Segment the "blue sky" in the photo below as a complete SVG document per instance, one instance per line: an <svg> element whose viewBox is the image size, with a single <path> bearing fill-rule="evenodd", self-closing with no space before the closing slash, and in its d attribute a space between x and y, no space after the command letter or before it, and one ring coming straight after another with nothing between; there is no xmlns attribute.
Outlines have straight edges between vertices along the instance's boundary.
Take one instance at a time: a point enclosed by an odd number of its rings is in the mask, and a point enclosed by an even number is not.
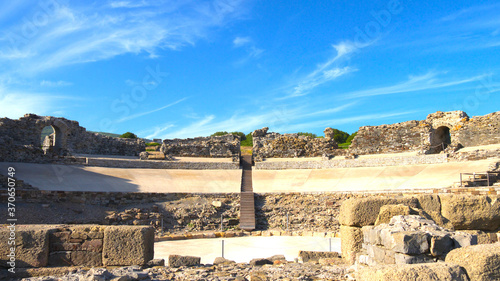
<svg viewBox="0 0 500 281"><path fill-rule="evenodd" d="M399 0L379 1L249 1L240 0L180 1L80 1L42 0L38 1L12 1L0 4L0 117L18 118L27 113L65 117L77 121L89 130L119 133L130 131L147 138L182 138L208 135L220 130L249 132L267 125L273 131L284 133L304 131L322 135L326 126L353 133L361 126L425 119L427 114L437 111L465 110L470 116L487 114L499 110L500 76L500 5L497 1L431 1Z"/></svg>

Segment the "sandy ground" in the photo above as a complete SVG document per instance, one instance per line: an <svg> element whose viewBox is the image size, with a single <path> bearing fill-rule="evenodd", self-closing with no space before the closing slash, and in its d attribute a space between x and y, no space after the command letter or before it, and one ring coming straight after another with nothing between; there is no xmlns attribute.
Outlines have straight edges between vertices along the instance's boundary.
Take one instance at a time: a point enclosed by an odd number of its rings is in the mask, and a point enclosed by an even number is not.
<svg viewBox="0 0 500 281"><path fill-rule="evenodd" d="M254 258L266 258L275 255L284 255L288 261L292 261L297 257L300 250L315 251L330 251L330 239L331 239L331 250L337 252L341 252L340 245L340 238L329 238L309 237L296 236L290 237L261 237L241 237L229 238L207 239L196 239L173 241L156 242L154 258L162 258L167 261L169 255L173 254L195 256L201 257L201 263L206 264L212 264L215 258L222 256L222 239L224 242L224 257L237 262L248 262Z"/></svg>

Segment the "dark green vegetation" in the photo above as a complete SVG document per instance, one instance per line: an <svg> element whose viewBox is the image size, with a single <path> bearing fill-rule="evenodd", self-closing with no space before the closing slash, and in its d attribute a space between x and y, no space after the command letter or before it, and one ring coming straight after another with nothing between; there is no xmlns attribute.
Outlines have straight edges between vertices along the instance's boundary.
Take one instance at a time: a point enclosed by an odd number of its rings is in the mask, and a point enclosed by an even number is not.
<svg viewBox="0 0 500 281"><path fill-rule="evenodd" d="M136 139L137 138L137 134L136 136L135 134L130 132L127 132L119 136L121 138L125 138Z"/></svg>
<svg viewBox="0 0 500 281"><path fill-rule="evenodd" d="M317 138L317 135L312 133L302 132L300 132L296 133L300 136L308 136L313 138Z"/></svg>
<svg viewBox="0 0 500 281"><path fill-rule="evenodd" d="M160 144L155 142L149 142L151 143L147 143L144 145L149 146L160 146Z"/></svg>
<svg viewBox="0 0 500 281"><path fill-rule="evenodd" d="M47 127L43 128L41 135L41 142L43 145L43 142L46 136L47 136L53 133L54 131L53 127L51 126L45 126Z"/></svg>

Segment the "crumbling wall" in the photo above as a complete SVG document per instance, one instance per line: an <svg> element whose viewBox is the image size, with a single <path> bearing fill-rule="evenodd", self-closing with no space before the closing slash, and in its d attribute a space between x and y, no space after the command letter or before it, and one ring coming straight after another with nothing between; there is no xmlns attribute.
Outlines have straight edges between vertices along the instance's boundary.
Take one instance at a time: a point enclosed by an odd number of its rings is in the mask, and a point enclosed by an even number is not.
<svg viewBox="0 0 500 281"><path fill-rule="evenodd" d="M285 158L308 157L329 157L335 155L344 155L346 151L338 149L338 145L331 134L329 134L330 128L325 129L325 138L314 138L307 136L300 136L297 134L286 134L282 135L274 132L268 133L268 127L252 132L253 140L253 150L252 152L254 161L261 161L266 158Z"/></svg>
<svg viewBox="0 0 500 281"><path fill-rule="evenodd" d="M6 118L0 118L0 146L7 149L0 150L0 161L27 162L41 162L48 161L51 155L46 155L42 148L42 144L40 139L43 128L48 126L52 126L55 132L53 147L44 149L55 155L88 154L121 155L128 155L135 156L145 149L145 143L141 140L135 140L115 138L87 132L85 128L81 127L78 122L62 118L47 116L40 116L33 114L27 114L17 120Z"/></svg>
<svg viewBox="0 0 500 281"><path fill-rule="evenodd" d="M201 157L224 158L234 158L239 161L240 153L240 140L239 136L229 134L222 136L203 137L183 139L165 139L163 142L160 150L166 155L181 157Z"/></svg>
<svg viewBox="0 0 500 281"><path fill-rule="evenodd" d="M438 153L442 151L452 152L462 147L479 146L500 143L500 111L483 116L471 118L463 111L439 112L439 111L428 115L426 119L421 121L410 121L388 125L372 126L365 126L360 128L349 149L350 153L361 155L366 154L389 153L412 151L416 151L424 154Z"/></svg>

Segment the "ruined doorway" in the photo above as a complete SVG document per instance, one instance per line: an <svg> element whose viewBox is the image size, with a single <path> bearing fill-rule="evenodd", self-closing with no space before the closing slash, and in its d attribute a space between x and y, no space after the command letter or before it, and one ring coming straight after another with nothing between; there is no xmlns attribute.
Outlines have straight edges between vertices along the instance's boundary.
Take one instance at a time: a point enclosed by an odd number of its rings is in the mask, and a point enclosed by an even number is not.
<svg viewBox="0 0 500 281"><path fill-rule="evenodd" d="M59 154L60 151L62 146L61 141L61 133L58 127L54 126L45 126L42 130L40 138L41 142L41 147L44 152L45 155L50 155Z"/></svg>
<svg viewBox="0 0 500 281"><path fill-rule="evenodd" d="M441 126L434 131L431 138L431 149L432 153L439 153L447 148L451 143L451 141L450 128L446 126Z"/></svg>

